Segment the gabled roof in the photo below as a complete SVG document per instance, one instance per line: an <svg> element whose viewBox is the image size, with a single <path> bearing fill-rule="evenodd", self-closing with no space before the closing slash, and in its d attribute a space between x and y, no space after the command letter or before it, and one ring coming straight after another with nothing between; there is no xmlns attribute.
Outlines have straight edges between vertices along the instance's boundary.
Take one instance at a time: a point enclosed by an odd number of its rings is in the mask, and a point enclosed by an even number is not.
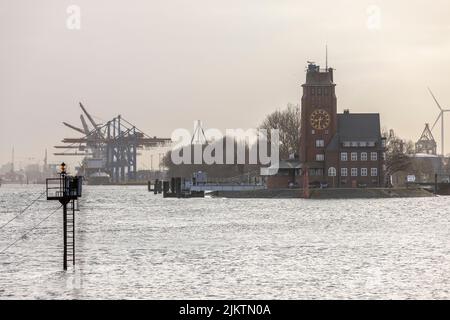
<svg viewBox="0 0 450 320"><path fill-rule="evenodd" d="M341 142L346 141L356 141L360 140L365 141L377 141L381 138L380 127L380 117L378 113L345 113L341 114L338 114L338 129L339 139Z"/></svg>

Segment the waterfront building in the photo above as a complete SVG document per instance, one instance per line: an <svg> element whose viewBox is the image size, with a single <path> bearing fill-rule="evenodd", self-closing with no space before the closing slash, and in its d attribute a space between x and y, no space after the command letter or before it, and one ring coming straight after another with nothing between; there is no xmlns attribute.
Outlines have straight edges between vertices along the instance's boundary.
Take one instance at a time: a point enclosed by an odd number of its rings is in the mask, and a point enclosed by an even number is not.
<svg viewBox="0 0 450 320"><path fill-rule="evenodd" d="M309 63L306 75L306 82L302 85L303 93L301 104L301 122L299 154L297 158L281 161L278 174L268 178L267 183L269 188L303 187L305 174L307 174L309 183L313 186L320 186L354 188L361 187L381 187L385 186L384 175L385 141L381 134L380 125L380 117L378 113L351 113L348 109L341 113L337 113L337 101L332 68L322 69L313 63Z"/></svg>

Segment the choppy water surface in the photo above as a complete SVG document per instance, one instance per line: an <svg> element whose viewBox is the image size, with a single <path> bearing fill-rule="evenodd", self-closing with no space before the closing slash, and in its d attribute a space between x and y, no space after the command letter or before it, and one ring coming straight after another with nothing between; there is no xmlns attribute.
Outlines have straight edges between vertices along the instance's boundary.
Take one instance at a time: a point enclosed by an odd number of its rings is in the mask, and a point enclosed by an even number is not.
<svg viewBox="0 0 450 320"><path fill-rule="evenodd" d="M450 197L379 200L333 200L325 201L294 199L163 199L146 191L146 187L102 187L86 186L81 204L81 212L77 213L77 265L66 272L62 272L62 209L51 217L36 230L0 256L0 298L85 299L89 298L210 299L314 299L323 298L340 299L380 299L384 298L437 299L450 298ZM18 219L0 230L0 251L31 227L58 207L58 203L41 199ZM2 185L0 189L0 226L6 222L44 190L42 186L14 186Z"/></svg>

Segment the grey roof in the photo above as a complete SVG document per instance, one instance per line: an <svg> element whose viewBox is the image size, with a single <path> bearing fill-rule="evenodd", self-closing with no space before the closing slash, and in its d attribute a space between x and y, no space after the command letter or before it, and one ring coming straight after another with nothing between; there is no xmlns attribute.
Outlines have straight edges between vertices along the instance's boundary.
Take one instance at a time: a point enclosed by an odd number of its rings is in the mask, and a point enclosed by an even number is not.
<svg viewBox="0 0 450 320"><path fill-rule="evenodd" d="M326 147L326 150L329 151L338 150L339 148L339 135L340 134L336 133Z"/></svg>
<svg viewBox="0 0 450 320"><path fill-rule="evenodd" d="M345 113L341 114L338 114L338 132L340 141L356 141L360 140L365 141L377 141L381 138L380 127L380 117L378 113Z"/></svg>

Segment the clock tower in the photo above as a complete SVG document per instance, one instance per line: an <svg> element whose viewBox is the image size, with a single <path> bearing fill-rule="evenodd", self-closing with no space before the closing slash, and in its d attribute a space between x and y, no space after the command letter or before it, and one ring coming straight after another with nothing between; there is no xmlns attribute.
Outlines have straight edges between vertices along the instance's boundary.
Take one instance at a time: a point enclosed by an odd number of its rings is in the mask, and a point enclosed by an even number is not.
<svg viewBox="0 0 450 320"><path fill-rule="evenodd" d="M324 176L325 150L327 146L335 135L337 130L337 101L335 93L335 84L333 80L333 68L323 69L313 63L309 63L306 75L306 83L302 85L303 91L301 106L300 148L299 153L300 162L310 169L310 175L318 176Z"/></svg>

